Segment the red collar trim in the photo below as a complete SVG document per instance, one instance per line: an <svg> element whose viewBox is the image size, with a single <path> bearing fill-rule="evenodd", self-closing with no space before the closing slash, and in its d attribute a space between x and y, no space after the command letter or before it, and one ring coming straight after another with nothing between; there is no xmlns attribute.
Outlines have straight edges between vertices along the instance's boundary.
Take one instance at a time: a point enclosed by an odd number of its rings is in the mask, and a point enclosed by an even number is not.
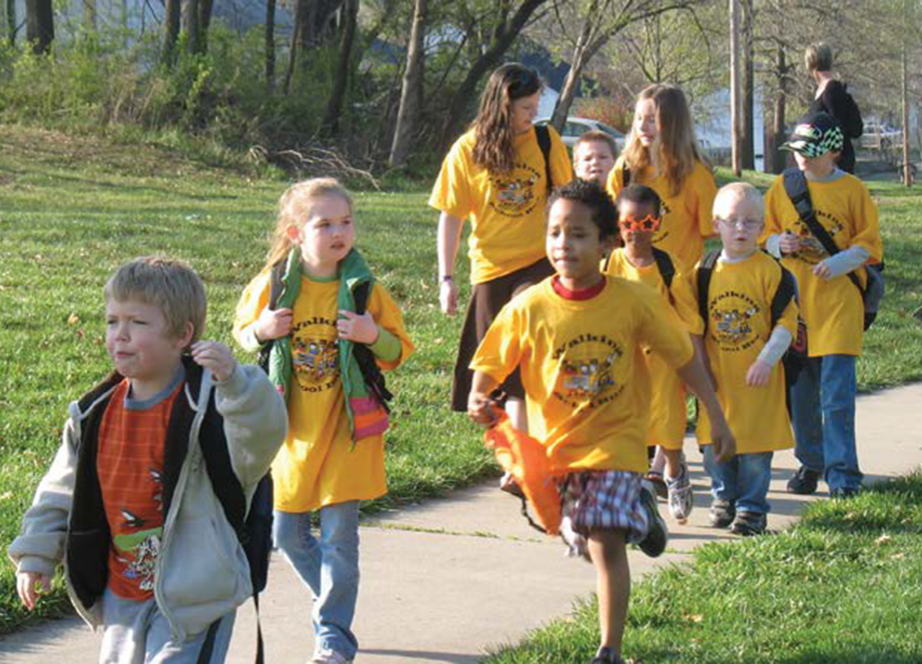
<svg viewBox="0 0 922 664"><path fill-rule="evenodd" d="M552 286L554 290L558 295L567 300L578 301L590 300L602 292L606 284L606 278L601 279L599 283L589 288L578 290L570 290L561 284L559 276L555 276L552 280Z"/></svg>

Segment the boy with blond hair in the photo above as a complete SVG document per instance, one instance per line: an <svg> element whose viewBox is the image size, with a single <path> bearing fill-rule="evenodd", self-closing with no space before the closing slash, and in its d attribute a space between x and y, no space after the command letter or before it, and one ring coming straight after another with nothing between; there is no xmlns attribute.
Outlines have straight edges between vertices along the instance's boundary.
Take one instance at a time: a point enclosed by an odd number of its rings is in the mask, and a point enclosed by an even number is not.
<svg viewBox="0 0 922 664"><path fill-rule="evenodd" d="M714 203L713 224L724 245L719 254L709 253L677 291L677 298L687 301L682 310L697 312L687 323L716 384L717 396L738 445L736 458L718 461L712 448L713 430L709 413L702 413L697 429L698 442L704 447L704 464L712 480L711 524L743 536L764 533L770 506L767 500L773 452L794 446L786 405L784 371L780 361L796 333L798 309L792 277L772 258L759 250L757 241L764 227L764 202L758 191L747 183L732 183L719 190ZM784 299L776 301L779 292Z"/></svg>
<svg viewBox="0 0 922 664"><path fill-rule="evenodd" d="M62 443L23 520L22 533L8 549L17 569L17 591L23 603L32 610L40 594L48 591L56 566L64 561L67 590L78 613L92 628L104 628L99 662L224 662L237 607L253 594L249 565L231 520L231 513L244 513L256 487L285 438L287 423L284 402L258 367L239 365L226 345L200 339L206 319L206 293L199 276L183 262L148 256L122 265L105 284L106 346L114 371L89 393L71 404ZM234 496L235 511L221 496Z"/></svg>
<svg viewBox="0 0 922 664"><path fill-rule="evenodd" d="M604 187L610 172L614 165L618 155L618 149L614 139L608 134L599 130L591 130L582 134L577 140L573 148L573 165L574 175L581 179L598 183Z"/></svg>

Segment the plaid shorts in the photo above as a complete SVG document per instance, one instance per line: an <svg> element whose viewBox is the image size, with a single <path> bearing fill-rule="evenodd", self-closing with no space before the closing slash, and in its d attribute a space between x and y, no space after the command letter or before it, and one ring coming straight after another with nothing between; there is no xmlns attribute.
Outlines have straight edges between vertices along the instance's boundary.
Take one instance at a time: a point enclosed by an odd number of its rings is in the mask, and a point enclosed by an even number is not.
<svg viewBox="0 0 922 664"><path fill-rule="evenodd" d="M648 514L644 509L640 498L642 474L624 471L600 471L588 470L567 475L561 486L563 517L569 517L574 532L587 536L595 529L622 530L626 531L628 543L638 543L646 537L650 526Z"/></svg>

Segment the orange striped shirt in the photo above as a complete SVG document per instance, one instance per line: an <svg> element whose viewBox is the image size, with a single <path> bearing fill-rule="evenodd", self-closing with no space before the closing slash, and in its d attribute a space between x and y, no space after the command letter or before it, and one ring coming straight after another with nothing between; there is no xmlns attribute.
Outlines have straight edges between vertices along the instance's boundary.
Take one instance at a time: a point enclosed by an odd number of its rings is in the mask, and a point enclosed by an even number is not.
<svg viewBox="0 0 922 664"><path fill-rule="evenodd" d="M130 382L126 378L114 391L100 426L97 467L105 510L111 533L112 544L109 554L108 588L120 598L135 600L145 600L153 596L154 571L160 548L164 518L162 507L163 473L166 435L173 403L182 390L185 381L180 380L165 397L145 408L146 403L126 401Z"/></svg>

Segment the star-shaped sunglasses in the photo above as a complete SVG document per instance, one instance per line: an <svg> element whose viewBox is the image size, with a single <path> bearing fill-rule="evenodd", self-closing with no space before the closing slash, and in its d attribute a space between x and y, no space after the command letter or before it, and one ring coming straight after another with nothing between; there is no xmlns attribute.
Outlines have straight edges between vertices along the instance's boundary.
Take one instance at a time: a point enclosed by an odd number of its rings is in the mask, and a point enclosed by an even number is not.
<svg viewBox="0 0 922 664"><path fill-rule="evenodd" d="M657 217L649 213L647 216L641 219L636 219L629 215L619 220L619 227L626 232L654 232L660 227L661 221L661 217Z"/></svg>

